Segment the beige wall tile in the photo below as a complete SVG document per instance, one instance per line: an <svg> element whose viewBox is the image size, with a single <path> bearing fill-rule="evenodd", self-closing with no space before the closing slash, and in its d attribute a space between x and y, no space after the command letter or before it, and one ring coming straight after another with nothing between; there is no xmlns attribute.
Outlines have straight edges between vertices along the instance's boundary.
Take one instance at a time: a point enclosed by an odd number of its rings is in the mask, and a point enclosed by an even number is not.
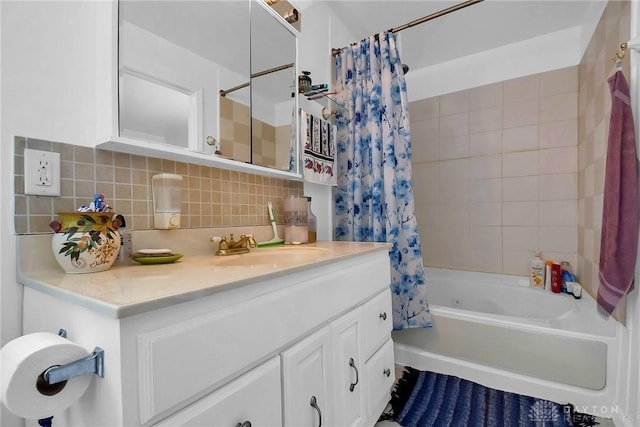
<svg viewBox="0 0 640 427"><path fill-rule="evenodd" d="M527 176L523 177L506 177L502 179L503 191L503 201L505 202L538 200L539 176Z"/></svg>
<svg viewBox="0 0 640 427"><path fill-rule="evenodd" d="M468 157L469 149L469 135L467 134L451 137L441 137L439 141L439 156L440 160L456 159Z"/></svg>
<svg viewBox="0 0 640 427"><path fill-rule="evenodd" d="M469 134L469 113L461 113L445 116L441 116L439 126L439 135L441 139L467 135Z"/></svg>
<svg viewBox="0 0 640 427"><path fill-rule="evenodd" d="M557 200L555 201L539 201L539 208L540 214L539 221L539 225L544 226L577 226L577 200Z"/></svg>
<svg viewBox="0 0 640 427"><path fill-rule="evenodd" d="M559 226L557 227L553 226L547 227L539 227L540 248L544 251L550 251L572 253L577 253L577 229L573 226L563 227Z"/></svg>
<svg viewBox="0 0 640 427"><path fill-rule="evenodd" d="M539 176L539 200L573 200L577 199L577 184L578 178L577 173L568 173L566 174L543 175Z"/></svg>
<svg viewBox="0 0 640 427"><path fill-rule="evenodd" d="M440 98L436 97L413 101L409 105L410 119L413 127L413 123L425 120L432 118L438 118L440 114L439 111L439 99Z"/></svg>
<svg viewBox="0 0 640 427"><path fill-rule="evenodd" d="M469 159L465 158L463 159L451 160L447 160L439 162L439 182L454 181L469 181Z"/></svg>
<svg viewBox="0 0 640 427"><path fill-rule="evenodd" d="M567 146L578 146L578 134L577 121L574 119L567 120L550 122L540 124L540 131L539 144L540 148L553 148Z"/></svg>
<svg viewBox="0 0 640 427"><path fill-rule="evenodd" d="M574 66L551 71L540 74L540 96L544 97L573 92L578 92L578 67Z"/></svg>
<svg viewBox="0 0 640 427"><path fill-rule="evenodd" d="M469 259L468 268L473 271L486 272L490 273L503 270L502 263L502 250L478 249L471 248L469 251Z"/></svg>
<svg viewBox="0 0 640 427"><path fill-rule="evenodd" d="M473 226L502 226L502 202L479 202L477 203L470 203L470 213L471 211L470 224Z"/></svg>
<svg viewBox="0 0 640 427"><path fill-rule="evenodd" d="M506 153L503 156L503 177L528 176L538 174L538 151L526 151L528 152Z"/></svg>
<svg viewBox="0 0 640 427"><path fill-rule="evenodd" d="M495 107L489 107L471 111L469 114L469 133L480 133L502 129L502 106L497 106Z"/></svg>
<svg viewBox="0 0 640 427"><path fill-rule="evenodd" d="M520 104L522 101L535 100L539 99L539 75L537 74L532 75L505 81L503 87L503 101L504 105Z"/></svg>
<svg viewBox="0 0 640 427"><path fill-rule="evenodd" d="M539 245L538 236L538 227L530 226L505 226L503 229L503 249L506 251L533 251L538 250ZM530 256L529 262L530 264L531 257Z"/></svg>
<svg viewBox="0 0 640 427"><path fill-rule="evenodd" d="M438 205L437 224L441 226L451 226L468 227L470 223L470 218L469 205L465 203L445 203Z"/></svg>
<svg viewBox="0 0 640 427"><path fill-rule="evenodd" d="M500 130L471 134L469 136L469 155L472 157L493 154L501 154L503 149L503 131Z"/></svg>
<svg viewBox="0 0 640 427"><path fill-rule="evenodd" d="M469 200L471 203L500 202L502 201L502 179L478 179L470 182L470 191Z"/></svg>
<svg viewBox="0 0 640 427"><path fill-rule="evenodd" d="M577 92L568 93L546 97L540 99L540 122L543 123L562 120L575 119L578 117L578 99Z"/></svg>
<svg viewBox="0 0 640 427"><path fill-rule="evenodd" d="M468 164L468 178L472 180L490 178L502 178L502 154L493 154L495 155L475 157L470 158Z"/></svg>
<svg viewBox="0 0 640 427"><path fill-rule="evenodd" d="M494 226L476 226L470 228L470 246L474 249L483 249L502 250L502 227Z"/></svg>
<svg viewBox="0 0 640 427"><path fill-rule="evenodd" d="M524 201L520 202L503 202L503 226L537 226L539 221L538 214L538 201Z"/></svg>
<svg viewBox="0 0 640 427"><path fill-rule="evenodd" d="M503 130L503 149L505 153L524 151L537 150L539 146L538 141L538 126L536 125L517 127Z"/></svg>
<svg viewBox="0 0 640 427"><path fill-rule="evenodd" d="M453 93L440 96L440 115L443 116L455 114L462 113L469 111L469 93L466 89L462 91Z"/></svg>
<svg viewBox="0 0 640 427"><path fill-rule="evenodd" d="M537 125L539 122L539 99L534 99L532 100L527 100L515 102L507 107L506 104L503 110L503 128L505 129L530 125Z"/></svg>
<svg viewBox="0 0 640 427"><path fill-rule="evenodd" d="M528 276L530 273L530 262L534 255L535 250L518 251L514 250L505 251L503 253L503 261L502 266L504 274L523 275Z"/></svg>
<svg viewBox="0 0 640 427"><path fill-rule="evenodd" d="M470 200L469 194L470 190L469 187L469 181L448 181L444 182L440 181L439 203L468 203Z"/></svg>
<svg viewBox="0 0 640 427"><path fill-rule="evenodd" d="M501 106L502 104L502 97L503 87L502 83L493 83L495 84L486 85L471 89L469 89L469 109L472 110Z"/></svg>
<svg viewBox="0 0 640 427"><path fill-rule="evenodd" d="M565 147L541 150L540 149L539 164L539 173L542 175L552 174L573 173L578 171L577 164L577 147Z"/></svg>

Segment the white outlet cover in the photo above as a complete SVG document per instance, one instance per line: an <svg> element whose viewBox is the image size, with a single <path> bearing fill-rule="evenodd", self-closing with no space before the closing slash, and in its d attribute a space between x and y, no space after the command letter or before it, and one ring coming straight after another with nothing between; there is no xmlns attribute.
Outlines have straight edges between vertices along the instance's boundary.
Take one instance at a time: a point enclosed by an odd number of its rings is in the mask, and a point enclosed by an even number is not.
<svg viewBox="0 0 640 427"><path fill-rule="evenodd" d="M25 195L60 196L60 153L30 149L24 149L24 177ZM50 180L49 186L40 184L38 168L39 161L46 161L50 166L50 170L49 174Z"/></svg>

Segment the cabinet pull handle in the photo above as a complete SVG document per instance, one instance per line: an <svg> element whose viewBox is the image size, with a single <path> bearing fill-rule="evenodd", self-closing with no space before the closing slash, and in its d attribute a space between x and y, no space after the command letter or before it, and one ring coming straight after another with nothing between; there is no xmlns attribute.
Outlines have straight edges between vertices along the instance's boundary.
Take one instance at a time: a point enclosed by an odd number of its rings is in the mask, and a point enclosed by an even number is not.
<svg viewBox="0 0 640 427"><path fill-rule="evenodd" d="M391 373L390 369L388 368L384 370L383 373L386 377L390 377Z"/></svg>
<svg viewBox="0 0 640 427"><path fill-rule="evenodd" d="M252 425L250 421L246 421L242 423L237 423L235 427L252 427Z"/></svg>
<svg viewBox="0 0 640 427"><path fill-rule="evenodd" d="M359 381L359 375L358 370L356 366L353 358L350 358L349 361L349 366L353 368L355 371L356 379L355 377L355 382L350 384L350 389L349 387L350 392L353 392L355 388Z"/></svg>
<svg viewBox="0 0 640 427"><path fill-rule="evenodd" d="M322 427L322 416L321 411L317 403L317 400L315 396L312 396L310 402L310 406L312 406L318 413L319 419L319 423L318 427Z"/></svg>
<svg viewBox="0 0 640 427"><path fill-rule="evenodd" d="M385 312L381 313L378 317L384 321L386 321L387 317L387 313Z"/></svg>

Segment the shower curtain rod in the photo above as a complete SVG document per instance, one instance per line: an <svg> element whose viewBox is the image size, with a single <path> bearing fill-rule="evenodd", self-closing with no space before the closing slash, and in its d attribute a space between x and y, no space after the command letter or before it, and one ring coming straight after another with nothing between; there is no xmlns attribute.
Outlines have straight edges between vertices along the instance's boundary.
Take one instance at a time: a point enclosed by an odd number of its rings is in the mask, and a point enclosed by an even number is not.
<svg viewBox="0 0 640 427"><path fill-rule="evenodd" d="M401 31L448 14L462 9L480 2L485 0L467 0L467 1L457 4L426 16L422 17L403 25L391 29L387 32L396 33ZM336 56L340 54L340 49L336 48L332 48L332 56Z"/></svg>
<svg viewBox="0 0 640 427"><path fill-rule="evenodd" d="M290 68L294 66L294 63L286 64L272 68L266 70L260 71L250 75L250 78L254 78ZM228 94L237 90L241 89L250 85L250 82L249 82L236 86L226 90L221 89L219 92L220 96L224 97Z"/></svg>

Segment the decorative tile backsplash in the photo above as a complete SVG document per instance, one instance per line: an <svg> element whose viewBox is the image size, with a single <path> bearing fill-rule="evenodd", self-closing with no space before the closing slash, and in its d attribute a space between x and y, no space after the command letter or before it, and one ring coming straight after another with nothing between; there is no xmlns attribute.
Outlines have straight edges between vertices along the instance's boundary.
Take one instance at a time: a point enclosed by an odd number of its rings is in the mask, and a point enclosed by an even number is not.
<svg viewBox="0 0 640 427"><path fill-rule="evenodd" d="M277 219L283 219L283 201L287 196L304 194L302 182L226 170L212 167L102 150L86 147L21 137L16 137L14 164L15 228L18 234L51 232L48 225L58 212L73 211L82 204L89 204L96 193L104 194L106 202L127 219L127 226L135 230L153 229L153 216L151 178L156 173L175 173L183 176L183 189L181 215L181 228L221 227L255 225L269 225L266 203L272 201ZM24 148L56 152L61 154L61 197L56 197L24 195Z"/></svg>

